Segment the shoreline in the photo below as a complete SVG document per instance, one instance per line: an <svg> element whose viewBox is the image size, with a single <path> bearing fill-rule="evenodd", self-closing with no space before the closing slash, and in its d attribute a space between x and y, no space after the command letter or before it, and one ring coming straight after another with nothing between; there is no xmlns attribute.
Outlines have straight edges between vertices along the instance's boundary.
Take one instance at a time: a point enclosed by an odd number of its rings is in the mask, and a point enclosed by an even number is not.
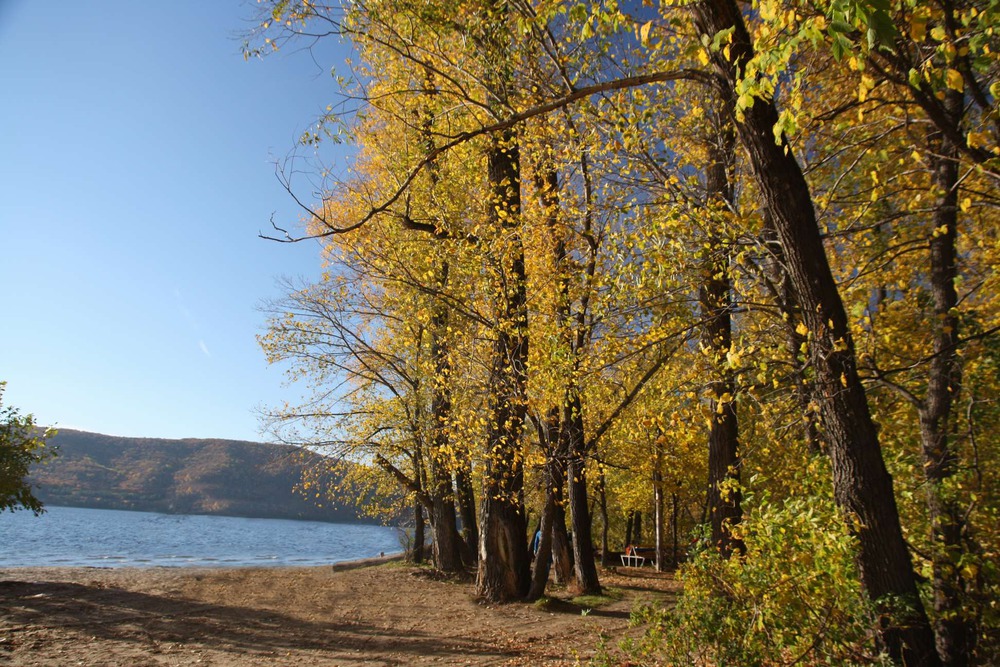
<svg viewBox="0 0 1000 667"><path fill-rule="evenodd" d="M91 565L71 564L21 565L0 565L0 582L7 573L32 570L47 571L73 570L103 572L136 570L141 571L153 571L160 570L172 572L256 570L313 569L331 569L335 571L346 571L366 567L372 567L387 563L402 562L405 555L404 551L377 556L316 564L277 563L272 565L264 564L205 564L201 563L188 565L182 564L173 565L132 563L128 564Z"/></svg>

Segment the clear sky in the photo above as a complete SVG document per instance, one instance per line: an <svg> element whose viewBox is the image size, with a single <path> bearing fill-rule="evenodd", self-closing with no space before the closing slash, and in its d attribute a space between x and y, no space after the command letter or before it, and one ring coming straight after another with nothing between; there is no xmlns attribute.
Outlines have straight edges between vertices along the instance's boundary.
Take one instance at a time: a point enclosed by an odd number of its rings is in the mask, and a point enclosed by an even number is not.
<svg viewBox="0 0 1000 667"><path fill-rule="evenodd" d="M319 54L285 52L245 63L239 35L248 25L256 3L228 0L0 0L0 329L0 378L8 381L4 403L35 414L40 423L126 436L261 439L254 407L297 399L297 390L284 388L282 369L268 366L255 340L265 320L257 308L263 299L278 296L277 276L318 276L319 262L316 245L283 245L256 238L271 219L297 221L297 208L274 176L273 162L291 151L297 138L335 97L329 69L347 50L331 41Z"/></svg>

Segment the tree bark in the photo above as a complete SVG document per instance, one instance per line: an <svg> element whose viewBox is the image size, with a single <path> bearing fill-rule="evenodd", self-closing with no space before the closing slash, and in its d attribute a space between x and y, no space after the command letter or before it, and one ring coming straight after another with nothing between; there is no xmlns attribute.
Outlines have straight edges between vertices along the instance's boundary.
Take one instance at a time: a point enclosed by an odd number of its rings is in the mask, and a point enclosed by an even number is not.
<svg viewBox="0 0 1000 667"><path fill-rule="evenodd" d="M655 549L656 559L655 568L657 572L664 572L665 556L664 513L663 480L662 471L662 449L657 443L656 462L653 474L655 520Z"/></svg>
<svg viewBox="0 0 1000 667"><path fill-rule="evenodd" d="M569 535L567 530L564 487L566 476L566 466L560 461L554 474L559 476L554 478L557 484L554 490L555 505L552 531L553 535L552 558L555 571L555 582L562 584L567 584L573 580L574 575Z"/></svg>
<svg viewBox="0 0 1000 667"><path fill-rule="evenodd" d="M605 476L603 467L599 467L598 476L599 509L602 523L601 532L601 565L607 567L613 564L611 560L609 549L609 520Z"/></svg>
<svg viewBox="0 0 1000 667"><path fill-rule="evenodd" d="M425 559L424 549L425 539L425 523L423 513L423 505L419 502L415 502L413 507L414 519L414 534L413 543L410 550L409 559L413 564L422 564Z"/></svg>
<svg viewBox="0 0 1000 667"><path fill-rule="evenodd" d="M929 162L932 172L932 181L939 198L933 214L933 229L930 239L930 289L933 302L933 316L930 320L933 339L933 356L930 362L926 395L919 412L928 515L931 524L933 584L937 647L942 662L950 667L964 667L969 664L975 633L974 623L964 612L962 603L964 583L960 568L964 547L965 520L957 501L948 494L944 483L955 473L956 455L949 442L952 408L961 386L961 361L957 351L959 339L958 297L955 282L957 277L958 189L959 150L945 132L936 132L930 136ZM955 130L959 129L964 103L964 94L950 89L945 93L944 105Z"/></svg>
<svg viewBox="0 0 1000 667"><path fill-rule="evenodd" d="M787 141L775 142L774 129L779 118L773 102L755 98L736 127L742 144L747 153L764 205L775 224L806 325L815 337L809 351L816 375L817 393L830 450L835 497L859 543L858 562L863 588L879 609L879 637L894 662L912 667L940 665L933 633L918 593L911 559L902 533L891 478L885 466L863 386L857 372L854 346L846 314L826 256L808 185ZM738 77L738 68L753 57L752 43L736 0L703 0L693 6L698 31L712 38L722 30L732 30L729 48L710 53L724 92L733 97Z"/></svg>
<svg viewBox="0 0 1000 667"><path fill-rule="evenodd" d="M679 564L679 542L678 538L679 528L679 503L678 494L675 492L671 494L672 516L671 526L672 540L672 556L671 560L673 568L677 568Z"/></svg>
<svg viewBox="0 0 1000 667"><path fill-rule="evenodd" d="M466 566L472 566L477 564L479 534L478 530L474 491L472 481L471 460L466 451L460 450L457 455L458 459L454 474L459 513L461 519L462 557Z"/></svg>
<svg viewBox="0 0 1000 667"><path fill-rule="evenodd" d="M462 568L456 520L454 491L448 451L450 438L448 427L452 405L450 387L451 370L446 339L449 315L447 305L437 300L434 305L431 332L431 353L435 368L433 382L431 412L432 426L431 473L433 488L432 526L434 531L434 556L436 568L446 572L458 571ZM449 266L447 261L442 261L438 269L437 288L442 291L448 282Z"/></svg>
<svg viewBox="0 0 1000 667"><path fill-rule="evenodd" d="M574 568L578 588L585 594L600 592L592 539L592 523L585 472L586 447L582 405L576 378L580 350L588 341L582 316L582 308L577 318L573 318L569 290L569 279L566 266L567 250L563 236L559 235L553 249L553 259L558 277L558 295L556 318L559 325L560 344L572 354L572 373L565 390L559 433L559 451L569 457L567 466L569 506L573 540ZM558 235L559 190L558 174L551 168L543 168L536 182L541 204L547 215L549 230Z"/></svg>
<svg viewBox="0 0 1000 667"><path fill-rule="evenodd" d="M567 479L576 583L581 595L600 594L601 590L594 554L592 531L592 522L589 508L586 477L584 429L581 403L578 391L574 391L568 398L563 418L563 428L568 438L569 459L567 469Z"/></svg>
<svg viewBox="0 0 1000 667"><path fill-rule="evenodd" d="M727 358L732 344L732 302L729 251L718 232L709 230L702 270L702 281L699 298L702 318L702 346L708 353L715 377L709 384L710 395L711 423L708 441L708 492L707 501L712 545L727 559L734 551L743 551L742 541L733 538L730 528L742 520L736 388L732 370L728 366ZM733 205L734 194L730 176L735 167L735 135L727 108L721 108L716 115L714 136L709 138L708 149L709 164L706 173L706 202L709 217L724 217ZM719 94L718 107L729 97Z"/></svg>
<svg viewBox="0 0 1000 667"><path fill-rule="evenodd" d="M793 371L792 376L794 384L793 393L803 417L803 433L811 455L822 455L825 451L818 422L819 417L813 411L813 386L807 375L808 358L806 353L808 338L798 330L802 317L790 278L786 269L784 255L774 227L770 220L765 220L764 242L770 256L767 271L771 288L784 324L785 344Z"/></svg>
<svg viewBox="0 0 1000 667"><path fill-rule="evenodd" d="M544 595L549 577L552 559L554 530L553 526L555 522L557 489L561 482L559 466L553 462L546 465L546 499L539 525L540 536L538 548L534 556L534 566L531 585L526 600L530 602L538 599Z"/></svg>
<svg viewBox="0 0 1000 667"><path fill-rule="evenodd" d="M432 304L433 312L430 330L430 351L434 366L434 376L431 380L431 439L430 458L431 524L434 535L434 566L441 571L452 572L460 570L462 566L456 522L454 489L452 481L448 424L450 420L452 405L450 383L451 370L448 347L447 333L450 313L448 304L439 298ZM436 149L433 134L433 112L428 106L438 93L432 71L424 68L424 94L428 105L418 109L421 140L428 155ZM437 266L434 288L442 294L448 285L449 263L443 258ZM438 188L440 177L436 163L428 167L432 188ZM428 230L439 240L441 234L436 230Z"/></svg>
<svg viewBox="0 0 1000 667"><path fill-rule="evenodd" d="M521 500L523 489L522 437L526 411L528 345L526 283L524 252L520 236L520 185L518 143L513 131L509 131L491 139L487 157L491 197L489 217L499 236L504 238L507 246L496 259L498 266L497 301L501 309L495 335L492 370L489 385L491 419L488 436L480 526L479 558L476 588L477 597L489 602L507 602L525 598L530 584L530 562L525 535L526 518Z"/></svg>

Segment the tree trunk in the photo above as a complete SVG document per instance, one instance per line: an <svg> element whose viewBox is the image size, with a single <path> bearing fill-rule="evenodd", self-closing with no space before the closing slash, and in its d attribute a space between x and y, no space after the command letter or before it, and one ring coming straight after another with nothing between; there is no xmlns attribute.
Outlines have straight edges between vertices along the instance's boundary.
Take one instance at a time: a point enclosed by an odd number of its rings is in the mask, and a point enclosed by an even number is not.
<svg viewBox="0 0 1000 667"><path fill-rule="evenodd" d="M430 491L432 502L430 519L434 537L434 559L436 569L448 572L458 571L462 567L456 523L454 489L452 483L448 424L451 418L450 365L447 334L449 321L449 304L438 298L433 304L433 315L430 330L430 350L435 372L432 382L431 412ZM428 154L432 154L435 149L433 134L434 113L428 106L437 94L433 72L424 68L424 93L428 105L419 109L421 139ZM441 260L437 268L434 288L442 294L448 284L449 265L447 260ZM433 189L438 186L440 178L436 163L428 168ZM438 240L444 230L428 229Z"/></svg>
<svg viewBox="0 0 1000 667"><path fill-rule="evenodd" d="M449 314L447 305L439 301L434 304L431 332L431 353L435 367L431 404L432 433L431 468L433 505L431 522L434 530L434 556L436 569L448 572L459 571L462 567L456 521L454 493L450 468L450 437L448 429L452 405L450 389L450 379L451 369L447 345L447 334ZM449 265L443 260L438 270L437 288L443 290L448 281Z"/></svg>
<svg viewBox="0 0 1000 667"><path fill-rule="evenodd" d="M462 526L461 530L462 546L461 551L463 561L467 567L477 564L479 535L477 525L475 498L472 481L471 461L466 451L460 450L456 455L458 459L456 469L454 473L459 512Z"/></svg>
<svg viewBox="0 0 1000 667"><path fill-rule="evenodd" d="M785 139L776 144L773 130L779 118L773 102L755 98L737 128L767 211L775 225L806 325L815 337L809 349L816 375L817 393L830 450L835 497L859 543L858 562L863 588L879 609L879 636L893 661L912 667L940 665L933 633L918 593L911 559L902 533L891 478L886 469L865 394L857 372L854 346L846 314L826 257L808 185ZM753 59L752 43L736 0L703 0L693 6L699 31L711 38L724 30L732 30L729 48L710 53L718 75L728 95L734 96L738 66Z"/></svg>
<svg viewBox="0 0 1000 667"><path fill-rule="evenodd" d="M794 396L802 413L804 424L803 433L810 452L814 455L823 454L825 450L821 438L817 415L813 413L813 389L806 372L808 361L806 350L809 337L799 332L799 326L802 322L801 310L798 305L792 284L785 265L784 255L773 224L770 220L765 220L764 241L770 256L768 269L769 279L785 328L785 345L793 370Z"/></svg>
<svg viewBox="0 0 1000 667"><path fill-rule="evenodd" d="M655 568L657 572L664 572L665 556L664 515L663 481L661 470L661 457L658 451L657 461L657 465L653 475L655 519L655 553L656 557Z"/></svg>
<svg viewBox="0 0 1000 667"><path fill-rule="evenodd" d="M605 478L603 467L599 467L598 472L599 477L598 481L599 489L599 509L602 523L601 536L601 566L607 567L613 564L611 560L609 549L609 520L606 489Z"/></svg>
<svg viewBox="0 0 1000 667"><path fill-rule="evenodd" d="M497 302L501 307L495 335L492 370L489 385L491 423L489 428L484 476L484 492L481 510L479 555L476 596L488 602L505 602L524 599L530 584L530 561L525 537L526 519L521 498L523 487L522 437L526 407L528 346L526 284L524 252L520 236L520 192L518 142L512 131L492 138L488 152L488 173L492 198L488 215L504 245L495 261L498 265Z"/></svg>
<svg viewBox="0 0 1000 667"><path fill-rule="evenodd" d="M582 592L600 592L592 539L592 523L586 488L584 426L581 400L575 379L570 379L566 388L559 430L559 450L564 454L568 453L568 490L573 540L574 562L577 584ZM556 309L556 318L559 324L560 344L572 353L574 377L577 369L580 348L588 342L581 322L576 323L577 329L574 333L569 291L569 282L566 265L567 251L563 235L559 235L553 249L553 261L558 277L559 300ZM559 176L553 169L544 167L536 181L536 188L540 194L540 202L547 215L549 231L557 235L559 204Z"/></svg>
<svg viewBox="0 0 1000 667"><path fill-rule="evenodd" d="M410 550L409 560L415 564L422 564L425 559L424 549L425 539L425 524L423 512L423 506L419 501L414 503L413 509L414 515L414 534L413 543Z"/></svg>
<svg viewBox="0 0 1000 667"><path fill-rule="evenodd" d="M671 529L672 535L672 556L671 560L673 568L677 568L679 564L679 550L678 537L679 529L678 525L679 519L679 512L678 497L677 493L671 493L672 515Z"/></svg>
<svg viewBox="0 0 1000 667"><path fill-rule="evenodd" d="M553 526L555 521L557 488L561 483L561 478L554 476L560 474L558 466L553 464L546 464L546 500L540 521L539 531L540 535L537 551L534 556L534 566L531 585L527 598L529 602L539 599L544 595L549 576L552 559L552 551L554 533Z"/></svg>
<svg viewBox="0 0 1000 667"><path fill-rule="evenodd" d="M958 213L958 186L959 150L943 132L937 132L930 137L929 159L934 187L939 197L933 216L933 232L930 237L930 289L933 301L933 317L929 319L933 340L933 355L930 362L927 393L919 411L928 513L931 526L934 605L937 617L936 628L938 652L944 664L953 667L968 666L975 633L974 624L964 611L962 602L964 583L959 564L965 551L963 540L965 521L957 501L948 495L944 482L955 473L956 456L949 443L950 418L961 384L961 361L957 351L959 340L958 296L955 286L957 276L956 255ZM963 111L964 95L951 89L946 92L945 104L956 131Z"/></svg>
<svg viewBox="0 0 1000 667"><path fill-rule="evenodd" d="M584 430L582 407L579 395L574 385L572 395L568 396L563 418L563 431L568 439L569 462L567 468L567 478L576 582L581 595L600 594L601 590L595 561L592 534L592 522L589 508L586 476Z"/></svg>
<svg viewBox="0 0 1000 667"><path fill-rule="evenodd" d="M712 416L708 441L708 491L707 502L712 544L727 559L734 551L743 551L742 542L732 537L730 528L742 520L738 439L739 435L733 372L727 361L732 342L732 305L729 250L717 231L709 230L707 237L699 298L702 318L702 345L709 353L715 377L709 384ZM706 172L706 205L709 217L718 219L723 225L734 198L731 175L735 167L735 135L729 113L722 103L726 96L717 94L715 128L708 142L708 166Z"/></svg>
<svg viewBox="0 0 1000 667"><path fill-rule="evenodd" d="M462 561L460 555L455 510L450 487L451 477L441 464L433 464L434 487L431 523L434 534L434 558L435 566L438 570L449 572L462 570Z"/></svg>
<svg viewBox="0 0 1000 667"><path fill-rule="evenodd" d="M563 487L566 477L566 467L560 463L558 469L557 485L555 489L555 505L552 531L553 535L552 558L555 571L555 582L562 584L568 584L574 577L569 536L567 531L565 505Z"/></svg>

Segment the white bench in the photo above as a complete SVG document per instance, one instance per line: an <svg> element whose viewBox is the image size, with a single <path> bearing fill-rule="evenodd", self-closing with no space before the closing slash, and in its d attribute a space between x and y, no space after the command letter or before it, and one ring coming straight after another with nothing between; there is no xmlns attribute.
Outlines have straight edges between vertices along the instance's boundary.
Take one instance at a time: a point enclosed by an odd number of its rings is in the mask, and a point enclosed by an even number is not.
<svg viewBox="0 0 1000 667"><path fill-rule="evenodd" d="M645 557L636 555L630 555L622 554L621 557L622 565L632 567L642 567L645 563Z"/></svg>

